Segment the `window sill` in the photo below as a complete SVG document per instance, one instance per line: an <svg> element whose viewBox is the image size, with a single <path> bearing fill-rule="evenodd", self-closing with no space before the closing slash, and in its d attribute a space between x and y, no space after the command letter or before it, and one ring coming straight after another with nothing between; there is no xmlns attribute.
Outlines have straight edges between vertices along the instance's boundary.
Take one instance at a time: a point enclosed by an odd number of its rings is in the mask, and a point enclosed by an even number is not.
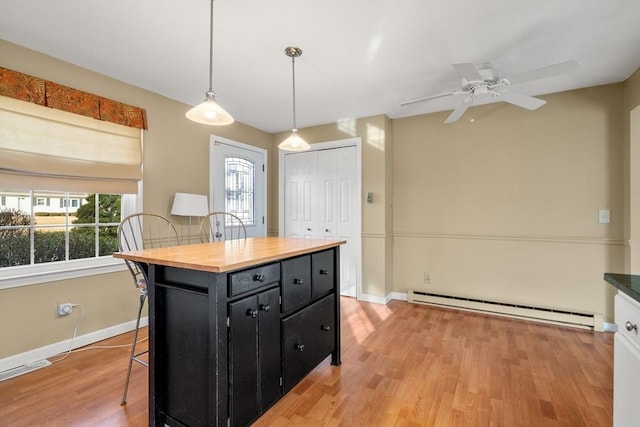
<svg viewBox="0 0 640 427"><path fill-rule="evenodd" d="M50 263L24 266L8 267L0 269L0 290L43 283L115 272L123 271L127 268L122 260L109 257L75 260L57 263Z"/></svg>

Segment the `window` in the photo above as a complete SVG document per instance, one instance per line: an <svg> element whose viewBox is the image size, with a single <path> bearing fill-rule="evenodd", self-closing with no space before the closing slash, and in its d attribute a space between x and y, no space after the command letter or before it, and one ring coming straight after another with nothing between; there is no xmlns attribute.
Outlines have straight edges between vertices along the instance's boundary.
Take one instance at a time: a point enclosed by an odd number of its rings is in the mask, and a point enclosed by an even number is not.
<svg viewBox="0 0 640 427"><path fill-rule="evenodd" d="M121 195L97 194L73 194L67 193L46 195L42 192L30 191L26 193L16 193L5 195L13 207L0 210L0 268L109 256L117 250L117 227L121 219ZM24 207L30 206L29 199L37 200L37 205L42 206L39 201L60 197L62 208L53 207L43 210L25 210ZM78 209L66 208L71 197L72 202L84 201Z"/></svg>
<svg viewBox="0 0 640 427"><path fill-rule="evenodd" d="M255 164L248 160L237 157L225 157L226 184L225 211L232 213L239 217L246 225L254 225L254 184Z"/></svg>
<svg viewBox="0 0 640 427"><path fill-rule="evenodd" d="M0 147L0 194L6 198L6 204L0 208L0 289L12 287L122 270L124 264L110 255L117 249L116 230L122 216L142 210L140 193L142 174L142 133L140 129L103 121L10 98L0 96L0 122L5 136Z"/></svg>

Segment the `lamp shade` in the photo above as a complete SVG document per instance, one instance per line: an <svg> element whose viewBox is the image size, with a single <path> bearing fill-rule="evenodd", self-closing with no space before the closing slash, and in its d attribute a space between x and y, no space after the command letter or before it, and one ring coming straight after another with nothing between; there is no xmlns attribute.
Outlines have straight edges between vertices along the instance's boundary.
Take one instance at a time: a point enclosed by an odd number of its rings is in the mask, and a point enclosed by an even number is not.
<svg viewBox="0 0 640 427"><path fill-rule="evenodd" d="M289 151L302 151L307 150L311 147L307 142L298 135L296 129L294 129L289 137L279 144L278 147L279 149Z"/></svg>
<svg viewBox="0 0 640 427"><path fill-rule="evenodd" d="M202 124L208 125L221 126L232 124L234 121L233 117L216 102L214 92L207 92L205 100L200 104L189 110L185 115L190 120Z"/></svg>
<svg viewBox="0 0 640 427"><path fill-rule="evenodd" d="M209 213L208 204L208 199L206 195L183 193L176 193L174 197L171 213L172 215L183 216L198 216L200 217L205 216Z"/></svg>

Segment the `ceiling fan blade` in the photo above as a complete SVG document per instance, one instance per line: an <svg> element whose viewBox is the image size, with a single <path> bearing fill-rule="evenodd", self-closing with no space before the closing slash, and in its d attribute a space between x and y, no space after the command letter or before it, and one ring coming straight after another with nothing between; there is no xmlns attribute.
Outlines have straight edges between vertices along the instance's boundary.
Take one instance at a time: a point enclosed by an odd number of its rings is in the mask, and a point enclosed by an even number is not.
<svg viewBox="0 0 640 427"><path fill-rule="evenodd" d="M515 76L507 78L511 84L517 84L540 79L551 77L562 74L578 71L580 69L580 65L576 60L571 60L565 62L554 64L525 72Z"/></svg>
<svg viewBox="0 0 640 427"><path fill-rule="evenodd" d="M461 76L468 81L483 81L484 79L476 67L473 63L459 63L455 64L452 64L452 66L457 72Z"/></svg>
<svg viewBox="0 0 640 427"><path fill-rule="evenodd" d="M540 107L546 103L546 101L541 99L537 98L517 92L512 91L508 91L500 95L498 99L529 110L534 110Z"/></svg>
<svg viewBox="0 0 640 427"><path fill-rule="evenodd" d="M470 106L471 102L466 102L469 100L465 100L459 104L447 118L444 123L448 124L457 121L464 113Z"/></svg>
<svg viewBox="0 0 640 427"><path fill-rule="evenodd" d="M456 94L455 90L454 92L450 92L439 94L423 97L407 101L402 102L399 106L404 106L419 102L442 97L449 96Z"/></svg>

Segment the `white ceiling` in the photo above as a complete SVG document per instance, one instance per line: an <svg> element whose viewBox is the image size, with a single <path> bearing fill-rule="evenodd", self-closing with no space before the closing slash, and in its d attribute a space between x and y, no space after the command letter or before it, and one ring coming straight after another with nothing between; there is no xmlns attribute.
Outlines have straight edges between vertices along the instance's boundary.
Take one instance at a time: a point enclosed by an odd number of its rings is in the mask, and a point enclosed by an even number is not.
<svg viewBox="0 0 640 427"><path fill-rule="evenodd" d="M292 128L292 91L291 60L283 54L285 46L299 46L304 54L296 60L297 119L299 128L384 113L393 118L453 109L460 100L450 97L400 107L402 101L458 89L461 81L449 64L460 62L491 62L505 77L574 58L583 66L579 72L524 84L518 89L530 96L623 81L640 66L640 0L527 0L483 1L479 0L381 1L331 0L217 0L214 11L214 88L219 103L241 122L271 133ZM0 38L189 104L201 103L208 86L209 50L209 0L0 0Z"/></svg>

